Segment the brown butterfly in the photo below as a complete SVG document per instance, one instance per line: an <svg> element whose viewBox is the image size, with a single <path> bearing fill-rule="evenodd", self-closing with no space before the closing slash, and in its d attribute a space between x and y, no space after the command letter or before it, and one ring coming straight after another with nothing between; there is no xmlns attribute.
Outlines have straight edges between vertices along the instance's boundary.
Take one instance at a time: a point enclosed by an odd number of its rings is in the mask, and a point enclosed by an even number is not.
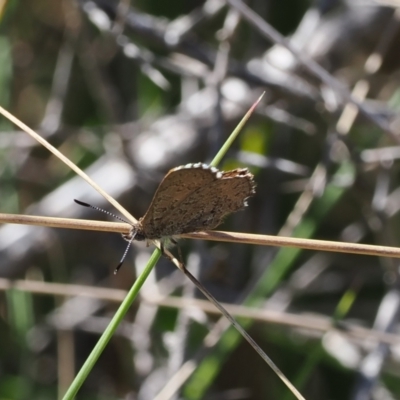
<svg viewBox="0 0 400 400"><path fill-rule="evenodd" d="M123 237L130 242L134 240L161 240L161 247L167 239L171 239L175 243L172 236L212 229L219 225L228 214L235 212L247 206L246 200L255 193L255 185L252 174L246 168L227 171L220 171L216 168L202 163L196 163L178 167L170 170L161 182L146 213L136 224L132 224L132 229L129 235ZM78 204L105 212L100 208L75 200ZM116 271L120 268L125 257L127 248Z"/></svg>

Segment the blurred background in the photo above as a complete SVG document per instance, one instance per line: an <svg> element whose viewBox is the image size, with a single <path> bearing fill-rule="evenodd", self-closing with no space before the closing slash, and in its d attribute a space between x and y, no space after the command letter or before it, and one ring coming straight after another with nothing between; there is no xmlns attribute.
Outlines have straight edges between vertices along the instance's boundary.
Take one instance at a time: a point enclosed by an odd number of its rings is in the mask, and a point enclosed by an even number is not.
<svg viewBox="0 0 400 400"><path fill-rule="evenodd" d="M400 174L400 90L400 13L398 0L278 0L242 2L238 0L155 1L101 0L6 0L0 1L0 104L38 132L89 175L138 219L145 213L159 182L170 168L191 162L209 162L253 102L265 91L263 100L219 168L249 167L254 174L258 190L248 208L226 219L220 230L399 246ZM180 242L186 265L221 302L244 306L232 311L260 345L307 399L400 399L399 280L398 261L393 259L290 249L184 240ZM0 399L60 399L95 344L126 293L146 263L154 247L135 242L119 275L112 275L127 244L118 234L12 225L0 225ZM278 378L169 261L162 258L138 298L78 394L79 399L294 399ZM0 117L0 212L102 220L108 216L75 205L73 198L116 212L98 193L43 147Z"/></svg>

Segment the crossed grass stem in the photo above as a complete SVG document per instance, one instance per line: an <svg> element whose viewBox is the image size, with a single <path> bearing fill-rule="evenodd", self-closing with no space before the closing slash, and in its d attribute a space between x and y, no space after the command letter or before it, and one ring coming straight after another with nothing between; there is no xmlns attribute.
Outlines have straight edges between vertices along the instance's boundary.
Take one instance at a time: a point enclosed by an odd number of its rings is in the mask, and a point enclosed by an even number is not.
<svg viewBox="0 0 400 400"><path fill-rule="evenodd" d="M350 243L342 243L292 238L213 231L181 235L182 237L255 244L304 248L308 249L396 257L400 257L400 251L392 247L363 245ZM131 289L97 344L81 369L65 395L64 400L72 399L76 394L130 306L136 297L142 285L161 255L160 250L156 250L153 254L142 275L138 277ZM94 221L70 220L59 218L36 217L0 214L0 222L19 223L57 227L119 232L129 234L131 228L131 224L111 223L106 223ZM179 261L165 250L169 257L232 324L274 371L298 399L305 399L247 333L227 311L216 300ZM0 107L0 113L33 137L89 183L123 214L132 224L137 222L128 212L91 180L88 176L50 144L28 127L5 110ZM260 100L262 95L244 117L210 165L214 166L218 164ZM159 241L154 241L156 245L160 246Z"/></svg>
<svg viewBox="0 0 400 400"><path fill-rule="evenodd" d="M64 396L64 400L73 399L93 367L102 352L136 297L140 289L160 257L161 254L159 241L154 241L157 247L143 272L137 279L123 302L91 353L80 370ZM193 275L183 267L176 258L171 255L171 259L199 289L215 305L274 371L296 397L304 400L304 398L271 360L238 323L197 280ZM39 135L3 108L0 106L0 113L31 136L54 154L85 180L101 194L133 224L137 222L136 219L96 184L81 170L60 152ZM264 95L264 92L252 106L229 137L218 153L210 164L212 166L217 166ZM171 254L166 251L166 254Z"/></svg>
<svg viewBox="0 0 400 400"><path fill-rule="evenodd" d="M382 246L372 246L347 243L327 242L313 240L224 232L210 231L182 235L182 237L257 244L298 247L311 249L396 257L400 257L399 249ZM106 345L110 339L135 298L144 282L161 255L160 250L155 250L144 272L136 281L97 344L81 369L65 395L64 400L73 399ZM0 222L31 224L45 226L119 232L123 234L129 234L132 226L128 223L114 223L94 221L71 220L59 218L37 217L0 214ZM222 313L274 371L298 399L305 399L269 358L258 345L225 309L200 283L188 270L171 255L170 258L200 290ZM83 172L52 146L28 127L6 111L0 107L0 112L41 143L82 177L86 180L102 194L130 221L137 222L133 217L100 188ZM217 165L260 100L260 98L253 106L229 138L210 165Z"/></svg>

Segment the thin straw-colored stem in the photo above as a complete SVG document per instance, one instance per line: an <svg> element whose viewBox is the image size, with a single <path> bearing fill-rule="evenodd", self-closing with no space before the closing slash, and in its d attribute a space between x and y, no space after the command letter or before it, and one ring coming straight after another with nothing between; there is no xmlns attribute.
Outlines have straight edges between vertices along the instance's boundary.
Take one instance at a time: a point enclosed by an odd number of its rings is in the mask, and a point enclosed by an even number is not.
<svg viewBox="0 0 400 400"><path fill-rule="evenodd" d="M75 219L61 218L40 216L36 216L13 214L8 214L0 213L0 223L31 225L67 229L88 230L110 232L125 234L129 234L132 227L129 223L123 223L102 221Z"/></svg>
<svg viewBox="0 0 400 400"><path fill-rule="evenodd" d="M235 328L242 336L253 348L289 389L295 397L299 400L306 400L302 395L297 389L283 373L272 360L262 349L257 343L237 321L216 299L189 271L185 269L184 272L187 277L193 282L207 299L215 305L218 309L224 316Z"/></svg>
<svg viewBox="0 0 400 400"><path fill-rule="evenodd" d="M32 137L52 153L86 181L118 210L131 222L133 223L137 222L135 218L115 200L106 192L98 185L83 171L58 150L33 130L9 112L0 106L0 114L4 115L8 119L13 123Z"/></svg>
<svg viewBox="0 0 400 400"><path fill-rule="evenodd" d="M289 237L232 232L216 231L208 231L181 235L182 238L195 239L250 244L257 245L300 248L309 250L324 251L387 257L400 258L400 248L395 247L371 245L354 243L330 241ZM131 229L131 225L127 223L121 223L101 221L81 220L47 217L6 214L0 214L0 223L7 223L33 225L61 228L114 232L128 235Z"/></svg>
<svg viewBox="0 0 400 400"><path fill-rule="evenodd" d="M11 280L0 277L0 291L14 289L39 295L64 296L80 296L120 303L124 300L128 292L120 289L71 284L64 284L32 280ZM300 329L310 330L323 333L339 328L331 318L323 316L295 314L281 311L262 309L235 304L221 303L224 308L232 315L243 318L250 318L257 321ZM186 298L171 296L165 296L160 293L141 291L141 300L149 304L167 308L188 310L193 309L200 309L204 312L211 314L220 314L213 304L206 300L194 298ZM371 339L391 345L398 345L400 341L399 335L366 328L345 321L344 329L340 334L362 340Z"/></svg>
<svg viewBox="0 0 400 400"><path fill-rule="evenodd" d="M400 248L395 247L371 245L345 242L341 242L287 237L243 233L216 231L207 231L182 235L183 238L199 239L217 241L263 245L282 247L291 247L311 250L335 252L354 254L400 258Z"/></svg>

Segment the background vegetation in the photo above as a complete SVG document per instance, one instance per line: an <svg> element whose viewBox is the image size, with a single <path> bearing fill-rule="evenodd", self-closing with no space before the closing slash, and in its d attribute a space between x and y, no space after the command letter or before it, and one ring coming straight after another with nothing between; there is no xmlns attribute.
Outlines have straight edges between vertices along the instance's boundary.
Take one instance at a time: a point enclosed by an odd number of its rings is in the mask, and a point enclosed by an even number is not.
<svg viewBox="0 0 400 400"><path fill-rule="evenodd" d="M29 1L0 0L0 104L38 131L137 217L144 215L159 181L170 168L190 162L209 162L233 128L263 90L266 96L221 166L222 170L247 165L255 175L258 191L246 210L227 219L222 230L399 246L400 175L399 84L400 40L398 3L394 1L304 1L277 0L249 2L250 12L237 0L178 1L48 0ZM180 243L188 267L221 302L246 305L244 315L256 314L257 319L240 319L254 338L308 399L392 399L400 397L398 320L400 299L397 260L371 257L185 240ZM111 274L125 249L125 242L114 234L7 225L0 226L0 399L51 399L61 397L153 249L136 243L118 276ZM78 394L78 399L289 399L293 396L247 344L242 342L204 300L168 260L162 258L144 291ZM97 193L46 150L1 117L0 122L0 212L91 219L106 218L75 205L74 197L114 211ZM267 35L272 26L298 51L293 54ZM361 109L349 105L349 92L359 101ZM322 76L314 61L328 72Z"/></svg>

